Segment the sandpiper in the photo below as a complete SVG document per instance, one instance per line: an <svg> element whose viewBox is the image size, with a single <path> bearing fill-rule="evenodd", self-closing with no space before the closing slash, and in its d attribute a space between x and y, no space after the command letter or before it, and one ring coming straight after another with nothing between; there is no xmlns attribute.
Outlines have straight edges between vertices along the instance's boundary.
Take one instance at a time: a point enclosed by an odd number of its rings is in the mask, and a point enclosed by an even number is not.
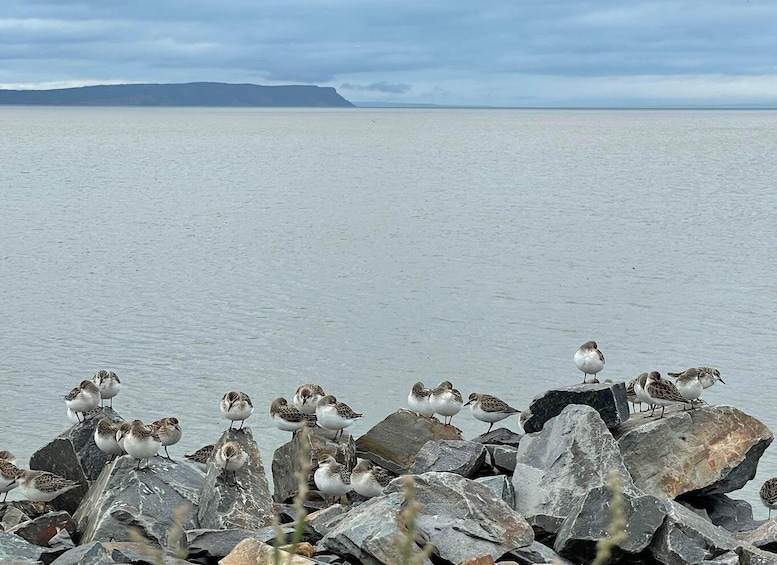
<svg viewBox="0 0 777 565"><path fill-rule="evenodd" d="M502 400L492 395L480 393L471 393L465 406L469 405L472 415L478 420L490 423L487 433L491 431L493 424L519 412L518 410L510 406Z"/></svg>
<svg viewBox="0 0 777 565"><path fill-rule="evenodd" d="M65 478L50 472L38 470L22 470L17 480L18 485L22 494L27 500L39 502L49 502L60 495L70 490L79 486L79 483Z"/></svg>
<svg viewBox="0 0 777 565"><path fill-rule="evenodd" d="M270 415L277 428L283 431L289 431L293 432L308 424L307 416L294 405L289 405L285 398L279 397L272 402L270 409Z"/></svg>
<svg viewBox="0 0 777 565"><path fill-rule="evenodd" d="M297 390L293 398L292 403L302 412L308 414L315 414L318 403L325 395L325 393L322 387L316 384L302 384Z"/></svg>
<svg viewBox="0 0 777 565"><path fill-rule="evenodd" d="M11 452L7 450L2 450L0 453L0 461L6 461L11 463L17 465L18 462L16 456Z"/></svg>
<svg viewBox="0 0 777 565"><path fill-rule="evenodd" d="M637 398L641 404L647 404L649 409L652 405L651 400L645 389L646 384L648 376L648 372L644 372L639 375L635 380L634 387L634 391Z"/></svg>
<svg viewBox="0 0 777 565"><path fill-rule="evenodd" d="M453 416L459 413L463 406L463 399L459 391L455 389L450 381L442 381L430 394L430 407L434 412L443 416L444 424L449 425L451 424Z"/></svg>
<svg viewBox="0 0 777 565"><path fill-rule="evenodd" d="M665 407L675 405L681 404L685 407L687 400L682 396L673 383L669 381L662 379L657 371L651 371L648 375L646 380L645 391L650 398L650 404L662 406L660 418L663 418Z"/></svg>
<svg viewBox="0 0 777 565"><path fill-rule="evenodd" d="M759 491L760 498L763 504L768 508L769 512L768 519L770 519L771 511L772 509L777 508L777 477L773 477L765 481Z"/></svg>
<svg viewBox="0 0 777 565"><path fill-rule="evenodd" d="M100 403L100 392L96 385L91 380L83 380L78 387L73 388L64 398L67 408L75 412L79 421L84 421L87 418L84 416L83 420L77 414L90 411L98 407Z"/></svg>
<svg viewBox="0 0 777 565"><path fill-rule="evenodd" d="M4 494L2 502L5 502L9 491L18 486L17 481L22 472L16 465L9 460L3 458L0 462L0 493Z"/></svg>
<svg viewBox="0 0 777 565"><path fill-rule="evenodd" d="M356 465L351 472L351 483L354 491L363 496L369 498L381 495L384 489L394 477L384 468L374 464L370 461L366 459L359 459Z"/></svg>
<svg viewBox="0 0 777 565"><path fill-rule="evenodd" d="M596 341L588 341L582 345L575 353L573 357L576 366L584 375L583 383L585 383L588 375L593 375L595 380L597 374L602 370L605 364L605 359L603 353L599 350Z"/></svg>
<svg viewBox="0 0 777 565"><path fill-rule="evenodd" d="M103 407L105 400L110 400L110 406L112 409L112 400L119 392L122 386L122 384L115 372L106 370L99 370L94 376L92 380L93 382L98 388L101 398Z"/></svg>
<svg viewBox="0 0 777 565"><path fill-rule="evenodd" d="M222 398L220 402L220 409L225 418L231 421L230 428L231 430L235 421L241 421L240 428L242 429L244 422L252 413L254 408L250 398L245 392L234 390L226 393Z"/></svg>
<svg viewBox="0 0 777 565"><path fill-rule="evenodd" d="M667 373L669 376L679 378L681 377L693 369L697 372L700 381L704 389L709 388L719 381L723 384L726 384L721 377L718 369L706 366L698 366L700 367L690 368L682 372Z"/></svg>
<svg viewBox="0 0 777 565"><path fill-rule="evenodd" d="M124 450L133 458L138 460L136 469L140 471L140 465L144 458L147 462L146 469L149 469L149 462L150 458L157 454L162 444L160 437L156 429L152 426L146 426L139 420L132 420L129 431L124 435Z"/></svg>
<svg viewBox="0 0 777 565"><path fill-rule="evenodd" d="M118 424L116 431L116 439L117 443L124 453L126 453L125 444L124 446L125 439L131 427L131 422L123 421Z"/></svg>
<svg viewBox="0 0 777 565"><path fill-rule="evenodd" d="M678 376L676 380L676 387L679 392L685 399L691 403L691 407L694 408L694 401L700 397L704 389L698 370L695 368L690 368Z"/></svg>
<svg viewBox="0 0 777 565"><path fill-rule="evenodd" d="M193 463L203 471L206 466L208 461L216 450L216 444L209 444L197 450L191 454L184 455L185 458Z"/></svg>
<svg viewBox="0 0 777 565"><path fill-rule="evenodd" d="M326 497L341 497L352 490L351 474L344 465L339 463L330 455L325 455L319 460L318 467L314 473L314 482L318 490Z"/></svg>
<svg viewBox="0 0 777 565"><path fill-rule="evenodd" d="M95 443L100 450L114 456L123 454L123 449L120 447L116 438L118 425L113 423L110 417L104 416L98 422L94 434L94 439Z"/></svg>
<svg viewBox="0 0 777 565"><path fill-rule="evenodd" d="M326 395L320 400L316 408L316 422L318 426L331 431L337 431L334 438L336 442L342 435L345 428L350 426L354 423L356 419L362 418L362 414L357 413L350 408L347 404L337 401L336 397L330 395Z"/></svg>
<svg viewBox="0 0 777 565"><path fill-rule="evenodd" d="M627 401L632 405L632 412L636 413L636 405L639 404L641 408L641 401L638 397L635 391L635 386L637 382L637 378L631 380L627 383L626 390Z"/></svg>
<svg viewBox="0 0 777 565"><path fill-rule="evenodd" d="M424 386L423 382L416 382L413 386L411 391L408 396L407 400L409 408L422 416L431 417L435 414L430 405L430 396L432 391Z"/></svg>
<svg viewBox="0 0 777 565"><path fill-rule="evenodd" d="M174 417L166 417L152 423L151 425L156 431L160 439L162 448L164 447L167 459L173 461L168 452L168 447L179 442L182 436L182 431L178 419Z"/></svg>
<svg viewBox="0 0 777 565"><path fill-rule="evenodd" d="M239 443L235 441L230 441L216 447L214 457L214 461L217 467L225 471L225 483L228 472L232 472L233 484L237 485L236 476L236 472L240 469L247 463L249 456Z"/></svg>

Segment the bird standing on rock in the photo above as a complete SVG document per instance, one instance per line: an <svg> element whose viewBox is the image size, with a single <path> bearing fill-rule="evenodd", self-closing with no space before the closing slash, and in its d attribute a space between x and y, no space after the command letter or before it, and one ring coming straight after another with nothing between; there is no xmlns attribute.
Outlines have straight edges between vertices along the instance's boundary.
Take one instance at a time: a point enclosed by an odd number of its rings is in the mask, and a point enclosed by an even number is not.
<svg viewBox="0 0 777 565"><path fill-rule="evenodd" d="M429 403L433 412L439 414L443 417L445 425L450 425L452 421L452 417L460 412L463 406L463 399L460 392L454 388L450 381L443 381L431 392Z"/></svg>
<svg viewBox="0 0 777 565"><path fill-rule="evenodd" d="M325 455L319 461L318 467L314 473L314 481L317 488L325 497L341 497L352 490L351 474L344 465L339 463L330 455Z"/></svg>
<svg viewBox="0 0 777 565"><path fill-rule="evenodd" d="M161 442L161 446L164 447L167 459L173 461L168 452L168 446L173 445L179 442L182 436L182 431L178 419L174 417L166 417L152 423L151 425L156 431L159 436Z"/></svg>
<svg viewBox="0 0 777 565"><path fill-rule="evenodd" d="M220 409L225 418L231 421L230 428L231 430L235 421L241 421L240 428L241 430L245 420L252 414L254 407L249 396L245 392L234 390L226 393L222 398L220 402Z"/></svg>
<svg viewBox="0 0 777 565"><path fill-rule="evenodd" d="M112 400L119 392L122 386L120 379L115 372L106 370L99 370L92 379L93 383L98 387L103 407L106 399L110 400L110 406L112 409Z"/></svg>
<svg viewBox="0 0 777 565"><path fill-rule="evenodd" d="M336 431L334 440L337 441L341 437L345 428L350 426L358 419L363 417L363 415L355 412L346 404L338 401L334 395L327 395L320 400L316 408L316 422L318 426L327 430Z"/></svg>
<svg viewBox="0 0 777 565"><path fill-rule="evenodd" d="M434 416L434 411L431 407L430 402L430 396L432 391L424 386L423 382L416 382L413 386L407 400L409 409L423 416L430 417Z"/></svg>
<svg viewBox="0 0 777 565"><path fill-rule="evenodd" d="M487 433L491 431L493 424L519 412L518 410L510 406L502 400L492 395L479 393L471 393L467 402L464 406L469 405L472 415L478 420L490 423Z"/></svg>
<svg viewBox="0 0 777 565"><path fill-rule="evenodd" d="M325 395L323 388L319 385L315 384L302 384L297 390L291 402L297 407L297 409L306 414L315 414L318 403Z"/></svg>
<svg viewBox="0 0 777 565"><path fill-rule="evenodd" d="M576 366L584 375L583 383L585 383L588 375L593 375L595 380L597 374L604 368L605 360L603 353L599 350L596 341L589 341L581 345L574 355L573 359Z"/></svg>
<svg viewBox="0 0 777 565"><path fill-rule="evenodd" d="M236 472L245 466L249 459L249 455L237 441L229 441L217 447L214 454L214 461L217 467L224 470L225 474L225 484L229 472L232 472L232 485L237 485Z"/></svg>
<svg viewBox="0 0 777 565"><path fill-rule="evenodd" d="M78 421L85 421L85 416L82 418L77 414L88 412L98 407L101 400L99 389L91 380L83 380L78 387L73 388L64 398L67 408L76 414Z"/></svg>

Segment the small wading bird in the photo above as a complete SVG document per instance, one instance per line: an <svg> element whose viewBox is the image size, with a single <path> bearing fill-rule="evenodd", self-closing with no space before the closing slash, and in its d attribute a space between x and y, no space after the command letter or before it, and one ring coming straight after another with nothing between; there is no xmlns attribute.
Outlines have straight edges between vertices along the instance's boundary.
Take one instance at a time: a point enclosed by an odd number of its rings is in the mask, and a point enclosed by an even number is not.
<svg viewBox="0 0 777 565"><path fill-rule="evenodd" d="M226 393L222 398L220 402L220 409L225 418L231 421L230 430L236 420L241 422L239 429L242 429L245 420L252 414L254 407L249 396L245 392L233 390Z"/></svg>
<svg viewBox="0 0 777 565"><path fill-rule="evenodd" d="M584 375L583 383L585 383L588 375L593 375L595 380L598 373L604 368L605 360L603 353L599 350L596 341L589 341L581 345L574 355L573 359L576 366Z"/></svg>
<svg viewBox="0 0 777 565"><path fill-rule="evenodd" d="M434 412L443 416L443 421L446 426L452 424L452 417L459 413L463 406L463 399L460 392L454 388L450 381L442 381L435 389L431 391L429 401L430 407Z"/></svg>
<svg viewBox="0 0 777 565"><path fill-rule="evenodd" d="M493 424L519 412L518 410L510 406L505 402L495 396L479 393L471 393L467 402L464 406L469 405L472 415L479 420L490 424L486 434L491 431Z"/></svg>

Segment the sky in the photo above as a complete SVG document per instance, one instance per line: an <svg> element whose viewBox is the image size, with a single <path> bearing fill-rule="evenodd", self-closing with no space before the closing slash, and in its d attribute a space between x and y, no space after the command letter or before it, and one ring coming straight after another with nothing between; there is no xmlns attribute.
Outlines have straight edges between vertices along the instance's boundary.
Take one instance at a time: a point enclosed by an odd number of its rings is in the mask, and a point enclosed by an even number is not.
<svg viewBox="0 0 777 565"><path fill-rule="evenodd" d="M777 0L619 0L129 0L1 0L0 5L0 89L36 89L123 83L172 83L206 81L271 85L306 84L334 87L346 99L358 103L466 105L510 107L663 106L777 106Z"/></svg>

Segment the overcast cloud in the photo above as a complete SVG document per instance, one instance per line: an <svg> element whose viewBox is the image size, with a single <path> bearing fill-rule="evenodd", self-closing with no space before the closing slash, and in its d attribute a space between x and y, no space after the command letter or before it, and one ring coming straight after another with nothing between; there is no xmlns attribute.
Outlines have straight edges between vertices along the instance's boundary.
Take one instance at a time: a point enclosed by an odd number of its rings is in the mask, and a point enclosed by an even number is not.
<svg viewBox="0 0 777 565"><path fill-rule="evenodd" d="M509 106L700 104L777 104L777 2L772 0L728 1L583 0L579 1L467 0L221 0L133 0L119 3L102 0L3 0L0 4L0 88L46 88L110 83L212 81L265 84L313 84L334 87L351 101Z"/></svg>

